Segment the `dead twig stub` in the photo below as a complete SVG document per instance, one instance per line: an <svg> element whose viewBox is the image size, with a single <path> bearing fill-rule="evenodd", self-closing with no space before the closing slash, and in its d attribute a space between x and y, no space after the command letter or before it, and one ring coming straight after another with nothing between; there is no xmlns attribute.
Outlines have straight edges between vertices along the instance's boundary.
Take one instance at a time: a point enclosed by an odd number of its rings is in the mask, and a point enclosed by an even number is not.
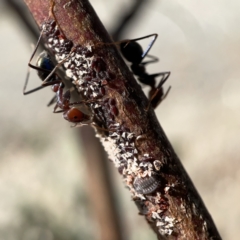
<svg viewBox="0 0 240 240"><path fill-rule="evenodd" d="M148 106L148 101L126 65L120 56L114 44L104 44L112 42L106 31L87 0L41 0L25 0L37 23L43 32L43 36L48 50L58 62L64 61L62 65L67 75L80 94L88 103L94 125L97 126L98 135L111 159L118 169L131 193L141 215L144 215L147 221L160 239L221 239L214 224L201 199L172 148L155 116L153 109L145 110Z"/></svg>

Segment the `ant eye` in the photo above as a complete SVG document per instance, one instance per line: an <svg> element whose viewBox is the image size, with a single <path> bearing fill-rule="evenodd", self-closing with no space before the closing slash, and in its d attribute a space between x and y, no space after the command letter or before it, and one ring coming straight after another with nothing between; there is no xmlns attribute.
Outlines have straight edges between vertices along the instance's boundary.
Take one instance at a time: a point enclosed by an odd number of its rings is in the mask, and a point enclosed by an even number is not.
<svg viewBox="0 0 240 240"><path fill-rule="evenodd" d="M68 110L63 116L65 119L71 122L81 122L85 120L85 114L80 111L80 110L76 108L72 108Z"/></svg>

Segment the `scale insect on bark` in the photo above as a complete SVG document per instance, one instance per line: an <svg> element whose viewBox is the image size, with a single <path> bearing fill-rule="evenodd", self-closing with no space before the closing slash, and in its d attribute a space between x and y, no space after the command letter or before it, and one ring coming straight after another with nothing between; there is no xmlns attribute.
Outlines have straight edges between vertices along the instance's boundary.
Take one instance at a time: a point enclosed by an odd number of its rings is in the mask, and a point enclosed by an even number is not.
<svg viewBox="0 0 240 240"><path fill-rule="evenodd" d="M134 180L133 185L135 189L136 192L140 194L149 194L154 192L160 185L160 180L158 179L156 174L152 174L154 175L143 177L144 178L138 177L137 176Z"/></svg>

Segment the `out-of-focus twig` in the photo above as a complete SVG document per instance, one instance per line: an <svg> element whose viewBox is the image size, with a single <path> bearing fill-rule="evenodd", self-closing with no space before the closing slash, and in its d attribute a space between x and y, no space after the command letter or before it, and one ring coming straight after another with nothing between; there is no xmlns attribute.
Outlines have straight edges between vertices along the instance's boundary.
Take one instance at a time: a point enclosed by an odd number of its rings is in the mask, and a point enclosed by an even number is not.
<svg viewBox="0 0 240 240"><path fill-rule="evenodd" d="M29 12L25 11L27 10L23 2L22 1L14 0L5 0L5 4L7 4L10 9L14 11L14 12L19 18L22 22L26 29L36 41L37 38L38 40L39 32L35 26L31 23L33 21L30 21L30 16Z"/></svg>
<svg viewBox="0 0 240 240"><path fill-rule="evenodd" d="M145 4L149 3L149 1L143 0L134 0L131 6L130 5L130 9L126 9L120 19L117 19L117 21L116 25L112 31L111 30L111 35L113 38L113 39L117 41L121 39L124 31L128 26L137 16L140 11L144 6Z"/></svg>

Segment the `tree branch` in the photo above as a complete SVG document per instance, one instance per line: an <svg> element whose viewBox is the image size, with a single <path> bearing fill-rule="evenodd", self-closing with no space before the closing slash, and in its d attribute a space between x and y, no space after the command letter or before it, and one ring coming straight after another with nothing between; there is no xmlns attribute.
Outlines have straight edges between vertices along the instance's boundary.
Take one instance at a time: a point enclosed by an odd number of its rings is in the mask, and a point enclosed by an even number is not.
<svg viewBox="0 0 240 240"><path fill-rule="evenodd" d="M85 100L92 100L87 104L92 114L93 123L97 126L98 135L110 157L123 177L126 184L132 194L133 199L139 208L140 214L144 216L157 235L159 239L221 239L214 224L201 199L171 146L155 116L153 109L145 111L148 105L148 101L126 65L120 56L114 44L108 44L111 40L97 16L87 0L57 0L53 2L49 0L25 0L37 23L43 31L43 36L49 50L55 57L58 62L65 59L64 67L67 76L71 78L72 83ZM71 53L68 59L64 58Z"/></svg>

